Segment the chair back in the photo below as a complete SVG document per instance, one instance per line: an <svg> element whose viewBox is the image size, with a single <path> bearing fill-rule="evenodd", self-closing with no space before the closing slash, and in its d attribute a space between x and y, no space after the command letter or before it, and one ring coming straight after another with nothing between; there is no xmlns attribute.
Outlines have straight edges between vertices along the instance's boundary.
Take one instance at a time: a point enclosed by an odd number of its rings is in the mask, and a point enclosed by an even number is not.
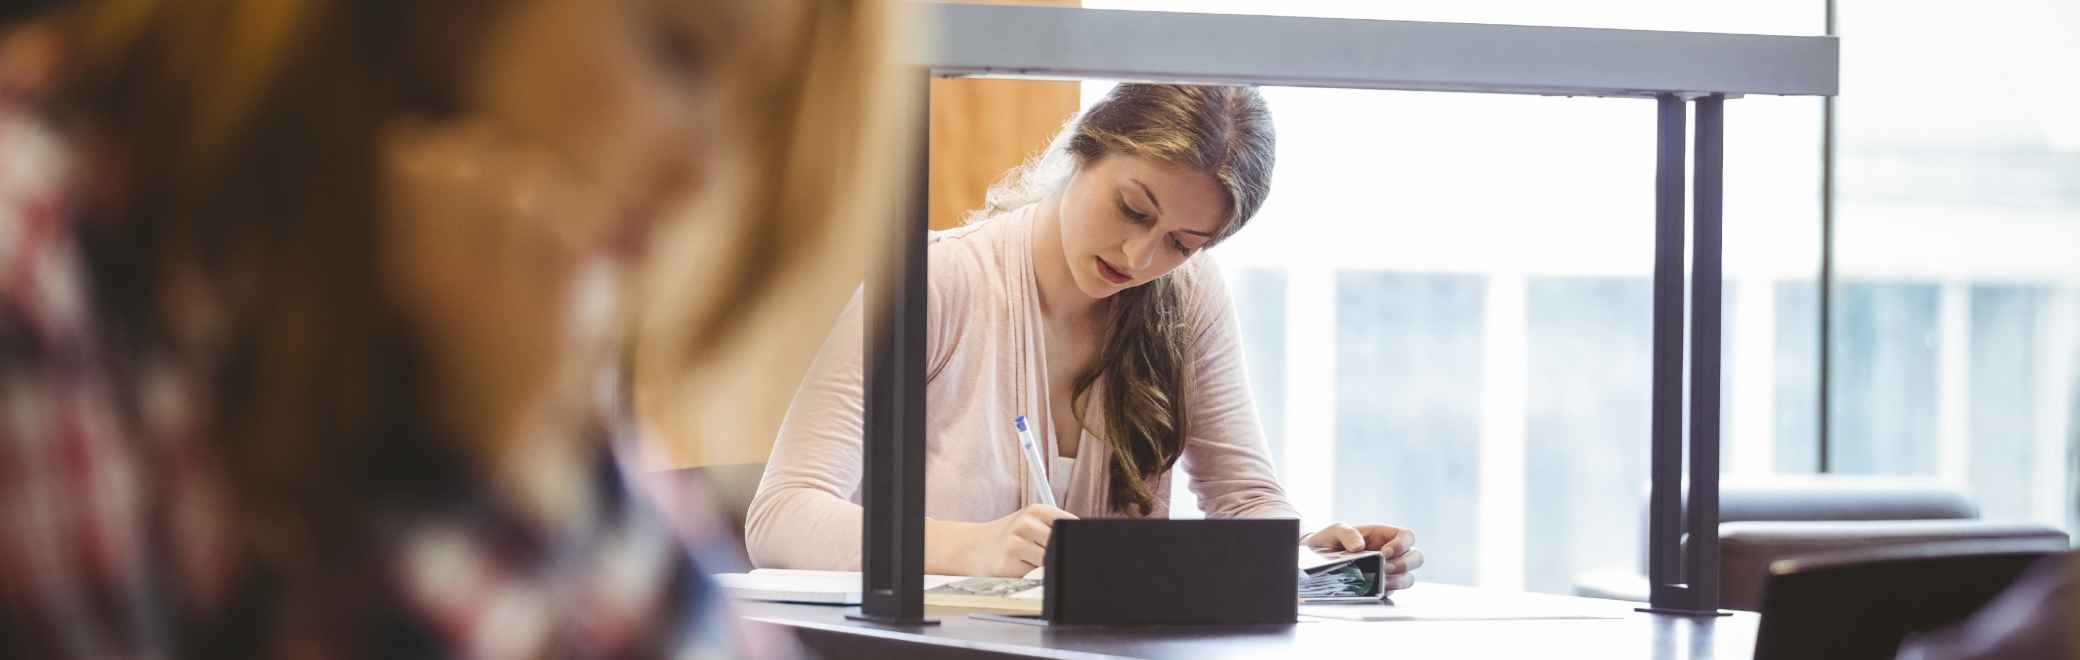
<svg viewBox="0 0 2080 660"><path fill-rule="evenodd" d="M1759 660L1788 660L1809 658L1890 660L1907 634L1940 628L1959 621L1985 606L2019 577L2033 563L2051 554L2035 543L2006 548L1982 542L1963 544L1934 544L1885 547L1778 561L1772 564L1763 595L1755 658Z"/></svg>

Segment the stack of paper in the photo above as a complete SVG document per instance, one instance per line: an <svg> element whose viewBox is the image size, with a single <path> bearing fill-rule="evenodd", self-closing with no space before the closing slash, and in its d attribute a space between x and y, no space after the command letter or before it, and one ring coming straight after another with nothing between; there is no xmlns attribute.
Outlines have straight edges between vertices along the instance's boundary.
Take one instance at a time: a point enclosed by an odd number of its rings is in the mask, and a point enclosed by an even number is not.
<svg viewBox="0 0 2080 660"><path fill-rule="evenodd" d="M725 573L712 576L733 599L843 605L860 605L861 574L857 572L778 569L759 569L746 573ZM1044 571L1036 569L1021 578L978 577L927 575L924 580L925 602L928 606L994 610L1037 614L1042 608Z"/></svg>
<svg viewBox="0 0 2080 660"><path fill-rule="evenodd" d="M721 573L713 576L719 586L732 597L737 599L841 605L861 605L861 575L857 572L774 569L760 569L747 573Z"/></svg>

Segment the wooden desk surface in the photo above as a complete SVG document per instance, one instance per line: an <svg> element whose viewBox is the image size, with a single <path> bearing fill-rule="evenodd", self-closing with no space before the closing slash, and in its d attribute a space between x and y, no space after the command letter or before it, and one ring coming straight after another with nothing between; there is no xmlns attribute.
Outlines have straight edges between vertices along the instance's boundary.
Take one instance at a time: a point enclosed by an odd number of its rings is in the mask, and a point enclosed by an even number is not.
<svg viewBox="0 0 2080 660"><path fill-rule="evenodd" d="M928 608L927 615L940 621L940 625L911 628L882 627L844 619L845 607L751 602L737 603L740 612L759 624L790 627L807 646L826 658L883 657L926 658L1018 657L1266 658L1271 657L1340 658L1369 657L1422 658L1559 658L1750 659L1759 620L1754 613L1741 612L1725 617L1696 619L1636 613L1632 603L1429 584L1396 594L1393 605L1352 605L1411 618L1381 621L1315 620L1304 613L1298 624L1252 627L1052 628L975 619L965 610Z"/></svg>

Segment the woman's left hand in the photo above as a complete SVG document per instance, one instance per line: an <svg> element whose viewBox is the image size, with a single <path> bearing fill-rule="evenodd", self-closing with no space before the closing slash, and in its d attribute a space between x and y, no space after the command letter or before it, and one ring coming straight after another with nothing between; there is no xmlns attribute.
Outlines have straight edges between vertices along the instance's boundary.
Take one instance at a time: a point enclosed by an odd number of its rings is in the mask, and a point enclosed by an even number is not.
<svg viewBox="0 0 2080 660"><path fill-rule="evenodd" d="M1335 523L1303 538L1302 543L1316 550L1325 552L1344 551L1378 550L1383 554L1384 590L1389 592L1407 588L1414 583L1412 572L1423 565L1422 552L1414 547L1415 535L1412 530L1384 524L1353 524Z"/></svg>

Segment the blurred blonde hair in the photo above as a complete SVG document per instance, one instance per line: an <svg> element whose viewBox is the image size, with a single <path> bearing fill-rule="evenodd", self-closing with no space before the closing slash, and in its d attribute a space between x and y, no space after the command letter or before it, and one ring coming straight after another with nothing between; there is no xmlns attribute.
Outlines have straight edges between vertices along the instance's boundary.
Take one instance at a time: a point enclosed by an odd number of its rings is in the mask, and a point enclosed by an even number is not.
<svg viewBox="0 0 2080 660"><path fill-rule="evenodd" d="M777 420L811 355L872 259L869 237L890 229L896 200L890 175L908 172L903 146L915 137L898 118L912 111L893 75L893 1L824 0L810 3L788 34L745 35L749 42L786 44L791 51L738 71L746 77L731 98L746 123L733 129L740 138L732 161L714 169L717 177L696 213L703 220L677 224L678 234L652 262L648 302L638 326L631 367L638 415L654 432L647 463L673 465L763 461ZM710 239L716 218L732 218L740 236ZM758 4L721 2L735 12L755 10Z"/></svg>

